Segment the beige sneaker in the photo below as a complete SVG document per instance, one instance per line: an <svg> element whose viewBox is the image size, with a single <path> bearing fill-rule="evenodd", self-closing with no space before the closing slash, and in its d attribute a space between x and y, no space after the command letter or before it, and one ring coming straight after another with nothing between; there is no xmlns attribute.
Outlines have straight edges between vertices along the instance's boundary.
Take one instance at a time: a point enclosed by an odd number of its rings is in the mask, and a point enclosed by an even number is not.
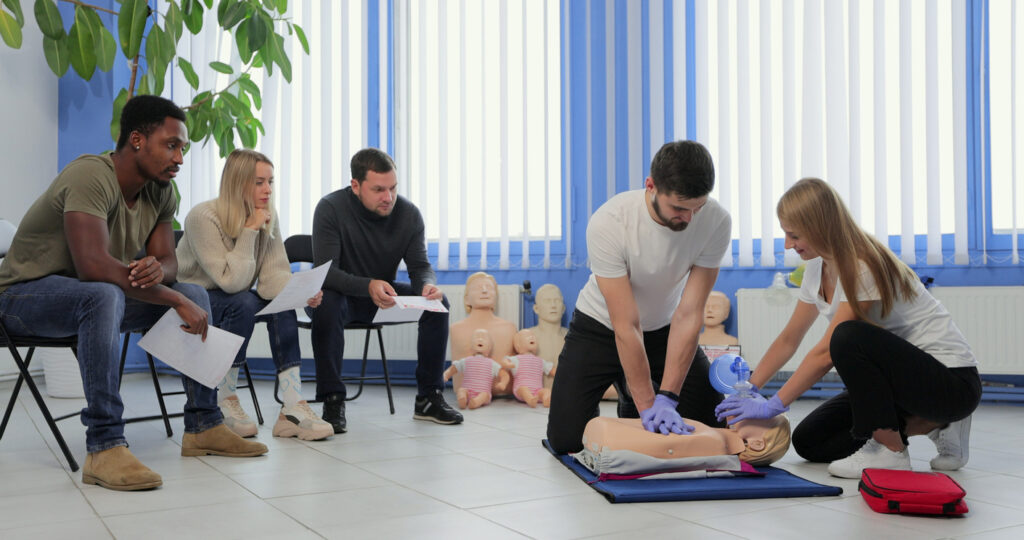
<svg viewBox="0 0 1024 540"><path fill-rule="evenodd" d="M248 416L241 406L237 396L233 396L220 401L218 404L224 418L223 423L230 429L240 437L252 437L256 435L258 430L256 423Z"/></svg>
<svg viewBox="0 0 1024 540"><path fill-rule="evenodd" d="M290 409L283 408L279 414L278 419L273 428L273 437L296 437L302 440L322 440L334 434L334 429L331 424L321 419L310 407L306 401L300 401L296 406Z"/></svg>

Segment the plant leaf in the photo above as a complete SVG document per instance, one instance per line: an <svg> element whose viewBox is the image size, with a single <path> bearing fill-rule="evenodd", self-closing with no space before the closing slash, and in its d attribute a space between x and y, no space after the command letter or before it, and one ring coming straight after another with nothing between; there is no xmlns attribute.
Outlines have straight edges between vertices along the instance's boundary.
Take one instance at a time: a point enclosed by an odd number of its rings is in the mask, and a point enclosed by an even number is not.
<svg viewBox="0 0 1024 540"><path fill-rule="evenodd" d="M290 60L284 48L284 37L275 33L268 41L268 45L274 48L274 61L280 66L282 75L287 82L291 83L292 67Z"/></svg>
<svg viewBox="0 0 1024 540"><path fill-rule="evenodd" d="M232 28L246 17L248 5L246 3L236 0L222 0L218 10L218 20L222 28L228 30Z"/></svg>
<svg viewBox="0 0 1024 540"><path fill-rule="evenodd" d="M175 46L180 39L183 31L184 15L176 2L172 0L169 4L169 8L165 17L165 30L172 39Z"/></svg>
<svg viewBox="0 0 1024 540"><path fill-rule="evenodd" d="M119 137L120 125L120 118L122 110L128 98L128 89L122 88L113 102L113 107L111 125L110 125L112 140L117 141Z"/></svg>
<svg viewBox="0 0 1024 540"><path fill-rule="evenodd" d="M234 37L240 58L243 64L248 64L250 61L252 56L253 50L249 45L248 20L239 25L236 29Z"/></svg>
<svg viewBox="0 0 1024 540"><path fill-rule="evenodd" d="M99 14L93 9L89 8L84 10L92 34L94 39L97 62L97 67L102 71L106 72L112 69L116 52L116 45L113 36L107 29L100 18Z"/></svg>
<svg viewBox="0 0 1024 540"><path fill-rule="evenodd" d="M239 81L239 86L250 95L257 110L261 110L261 92L258 86L249 79L247 78L241 78Z"/></svg>
<svg viewBox="0 0 1024 540"><path fill-rule="evenodd" d="M151 74L147 72L138 79L138 83L134 95L150 95L154 92L151 91Z"/></svg>
<svg viewBox="0 0 1024 540"><path fill-rule="evenodd" d="M20 4L20 0L2 0L3 5L7 6L15 18L19 27L23 29L25 21L23 12Z"/></svg>
<svg viewBox="0 0 1024 540"><path fill-rule="evenodd" d="M93 76L96 66L95 45L87 17L84 13L85 8L76 5L75 18L69 33L69 42L70 62L76 73L83 79L87 81Z"/></svg>
<svg viewBox="0 0 1024 540"><path fill-rule="evenodd" d="M280 13L283 15L287 10L288 1L286 0L276 0L278 11Z"/></svg>
<svg viewBox="0 0 1024 540"><path fill-rule="evenodd" d="M183 4L184 20L184 24L189 30L191 34L196 35L201 31L203 25L204 15L204 9L199 1L200 0L191 0L187 5Z"/></svg>
<svg viewBox="0 0 1024 540"><path fill-rule="evenodd" d="M34 7L35 18L42 33L46 36L52 39L60 39L66 35L63 24L62 17L54 1L55 0L36 0Z"/></svg>
<svg viewBox="0 0 1024 540"><path fill-rule="evenodd" d="M231 66L225 63L218 61L213 61L208 64L213 70L223 74L233 74L234 72Z"/></svg>
<svg viewBox="0 0 1024 540"><path fill-rule="evenodd" d="M122 51L126 58L132 60L139 52L144 34L149 7L146 0L124 0L118 18L118 25L120 45Z"/></svg>
<svg viewBox="0 0 1024 540"><path fill-rule="evenodd" d="M248 46L249 50L254 51L259 50L266 42L267 36L271 29L267 27L263 18L259 16L254 16L245 21L239 28L239 32L244 28L248 34Z"/></svg>
<svg viewBox="0 0 1024 540"><path fill-rule="evenodd" d="M194 90L198 90L199 79L197 74L190 63L183 58L179 57L178 60L179 67L183 74L186 80L193 89Z"/></svg>
<svg viewBox="0 0 1024 540"><path fill-rule="evenodd" d="M66 36L56 40L43 35L43 47L44 55L51 70L57 77L62 77L68 70L70 63L69 50Z"/></svg>
<svg viewBox="0 0 1024 540"><path fill-rule="evenodd" d="M165 57L168 53L164 50L165 42L163 38L164 31L158 26L153 26L146 38L146 56L149 72L152 76L153 88L153 93L158 95L162 92L165 80L167 61Z"/></svg>
<svg viewBox="0 0 1024 540"><path fill-rule="evenodd" d="M12 48L17 49L21 47L23 39L22 30L15 17L5 11L0 10L0 36L6 44Z"/></svg>
<svg viewBox="0 0 1024 540"><path fill-rule="evenodd" d="M305 33L301 27L297 24L292 24L292 28L294 29L297 36L303 48L304 52L308 55L310 54L310 50L308 40Z"/></svg>

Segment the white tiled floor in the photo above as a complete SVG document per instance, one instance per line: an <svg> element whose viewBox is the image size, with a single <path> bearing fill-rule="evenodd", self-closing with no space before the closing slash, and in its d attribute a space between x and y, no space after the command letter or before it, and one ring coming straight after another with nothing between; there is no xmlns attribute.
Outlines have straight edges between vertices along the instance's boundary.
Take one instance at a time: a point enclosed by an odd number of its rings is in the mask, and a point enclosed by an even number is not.
<svg viewBox="0 0 1024 540"><path fill-rule="evenodd" d="M318 443L271 438L269 429L277 413L270 383L258 382L266 422L258 436L271 450L261 458L180 458L181 419L172 420L175 436L166 438L160 421L130 424L126 432L133 452L165 478L162 489L128 494L81 484L80 473L71 473L29 394L24 391L0 446L0 537L5 538L307 538L689 538L943 538L1024 539L1024 406L983 404L974 416L971 459L967 468L952 474L967 489L970 514L956 519L873 514L861 500L854 481L829 477L823 465L806 463L791 451L777 466L814 481L843 487L839 497L634 504L610 504L550 456L540 445L546 427L546 410L503 399L479 410L465 411L466 423L456 427L412 420L413 388L396 388L396 415L389 415L383 387L369 387L359 399L348 404L349 432ZM123 388L128 416L158 411L148 375L128 375ZM75 418L59 423L78 461L84 461L84 429ZM914 469L926 470L935 448L925 437L910 439ZM49 399L51 410L59 415L82 407L83 400ZM819 402L801 399L793 408L790 419L797 422ZM0 402L7 403L14 383L0 383ZM603 414L614 415L613 403L604 402ZM177 380L166 376L164 386L177 386ZM180 410L181 401L173 401L171 410ZM243 405L252 413L251 402L243 398Z"/></svg>

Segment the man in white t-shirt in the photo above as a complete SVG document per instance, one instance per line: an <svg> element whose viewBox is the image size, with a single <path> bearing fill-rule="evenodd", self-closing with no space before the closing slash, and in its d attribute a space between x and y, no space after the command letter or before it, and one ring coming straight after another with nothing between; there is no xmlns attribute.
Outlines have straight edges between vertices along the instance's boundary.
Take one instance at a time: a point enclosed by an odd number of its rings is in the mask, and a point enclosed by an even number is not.
<svg viewBox="0 0 1024 540"><path fill-rule="evenodd" d="M579 296L554 381L547 434L552 448L559 453L580 451L585 424L598 414L598 403L608 384L615 383L620 389L619 416L635 416L638 410L646 430L658 433L689 433L694 429L683 421L683 416L714 426L720 426L712 411L722 398L708 383L708 360L697 346L705 303L717 279L719 263L730 246L731 219L726 210L708 196L714 186L714 165L709 152L700 144L689 140L666 143L655 156L644 189L619 193L595 211L588 225L587 238L591 275Z"/></svg>

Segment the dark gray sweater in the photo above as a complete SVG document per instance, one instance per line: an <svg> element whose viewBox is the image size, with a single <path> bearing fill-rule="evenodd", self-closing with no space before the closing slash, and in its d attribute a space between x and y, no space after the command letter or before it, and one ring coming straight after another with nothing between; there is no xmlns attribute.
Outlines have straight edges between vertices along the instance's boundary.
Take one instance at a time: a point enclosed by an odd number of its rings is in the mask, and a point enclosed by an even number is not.
<svg viewBox="0 0 1024 540"><path fill-rule="evenodd" d="M436 284L436 277L427 257L423 217L418 208L402 196L398 196L391 214L384 218L366 209L349 186L326 195L317 205L314 215L312 236L315 265L334 260L323 286L349 296L369 297L368 285L373 278L394 283L400 261L404 259L413 289L418 295L426 283Z"/></svg>

